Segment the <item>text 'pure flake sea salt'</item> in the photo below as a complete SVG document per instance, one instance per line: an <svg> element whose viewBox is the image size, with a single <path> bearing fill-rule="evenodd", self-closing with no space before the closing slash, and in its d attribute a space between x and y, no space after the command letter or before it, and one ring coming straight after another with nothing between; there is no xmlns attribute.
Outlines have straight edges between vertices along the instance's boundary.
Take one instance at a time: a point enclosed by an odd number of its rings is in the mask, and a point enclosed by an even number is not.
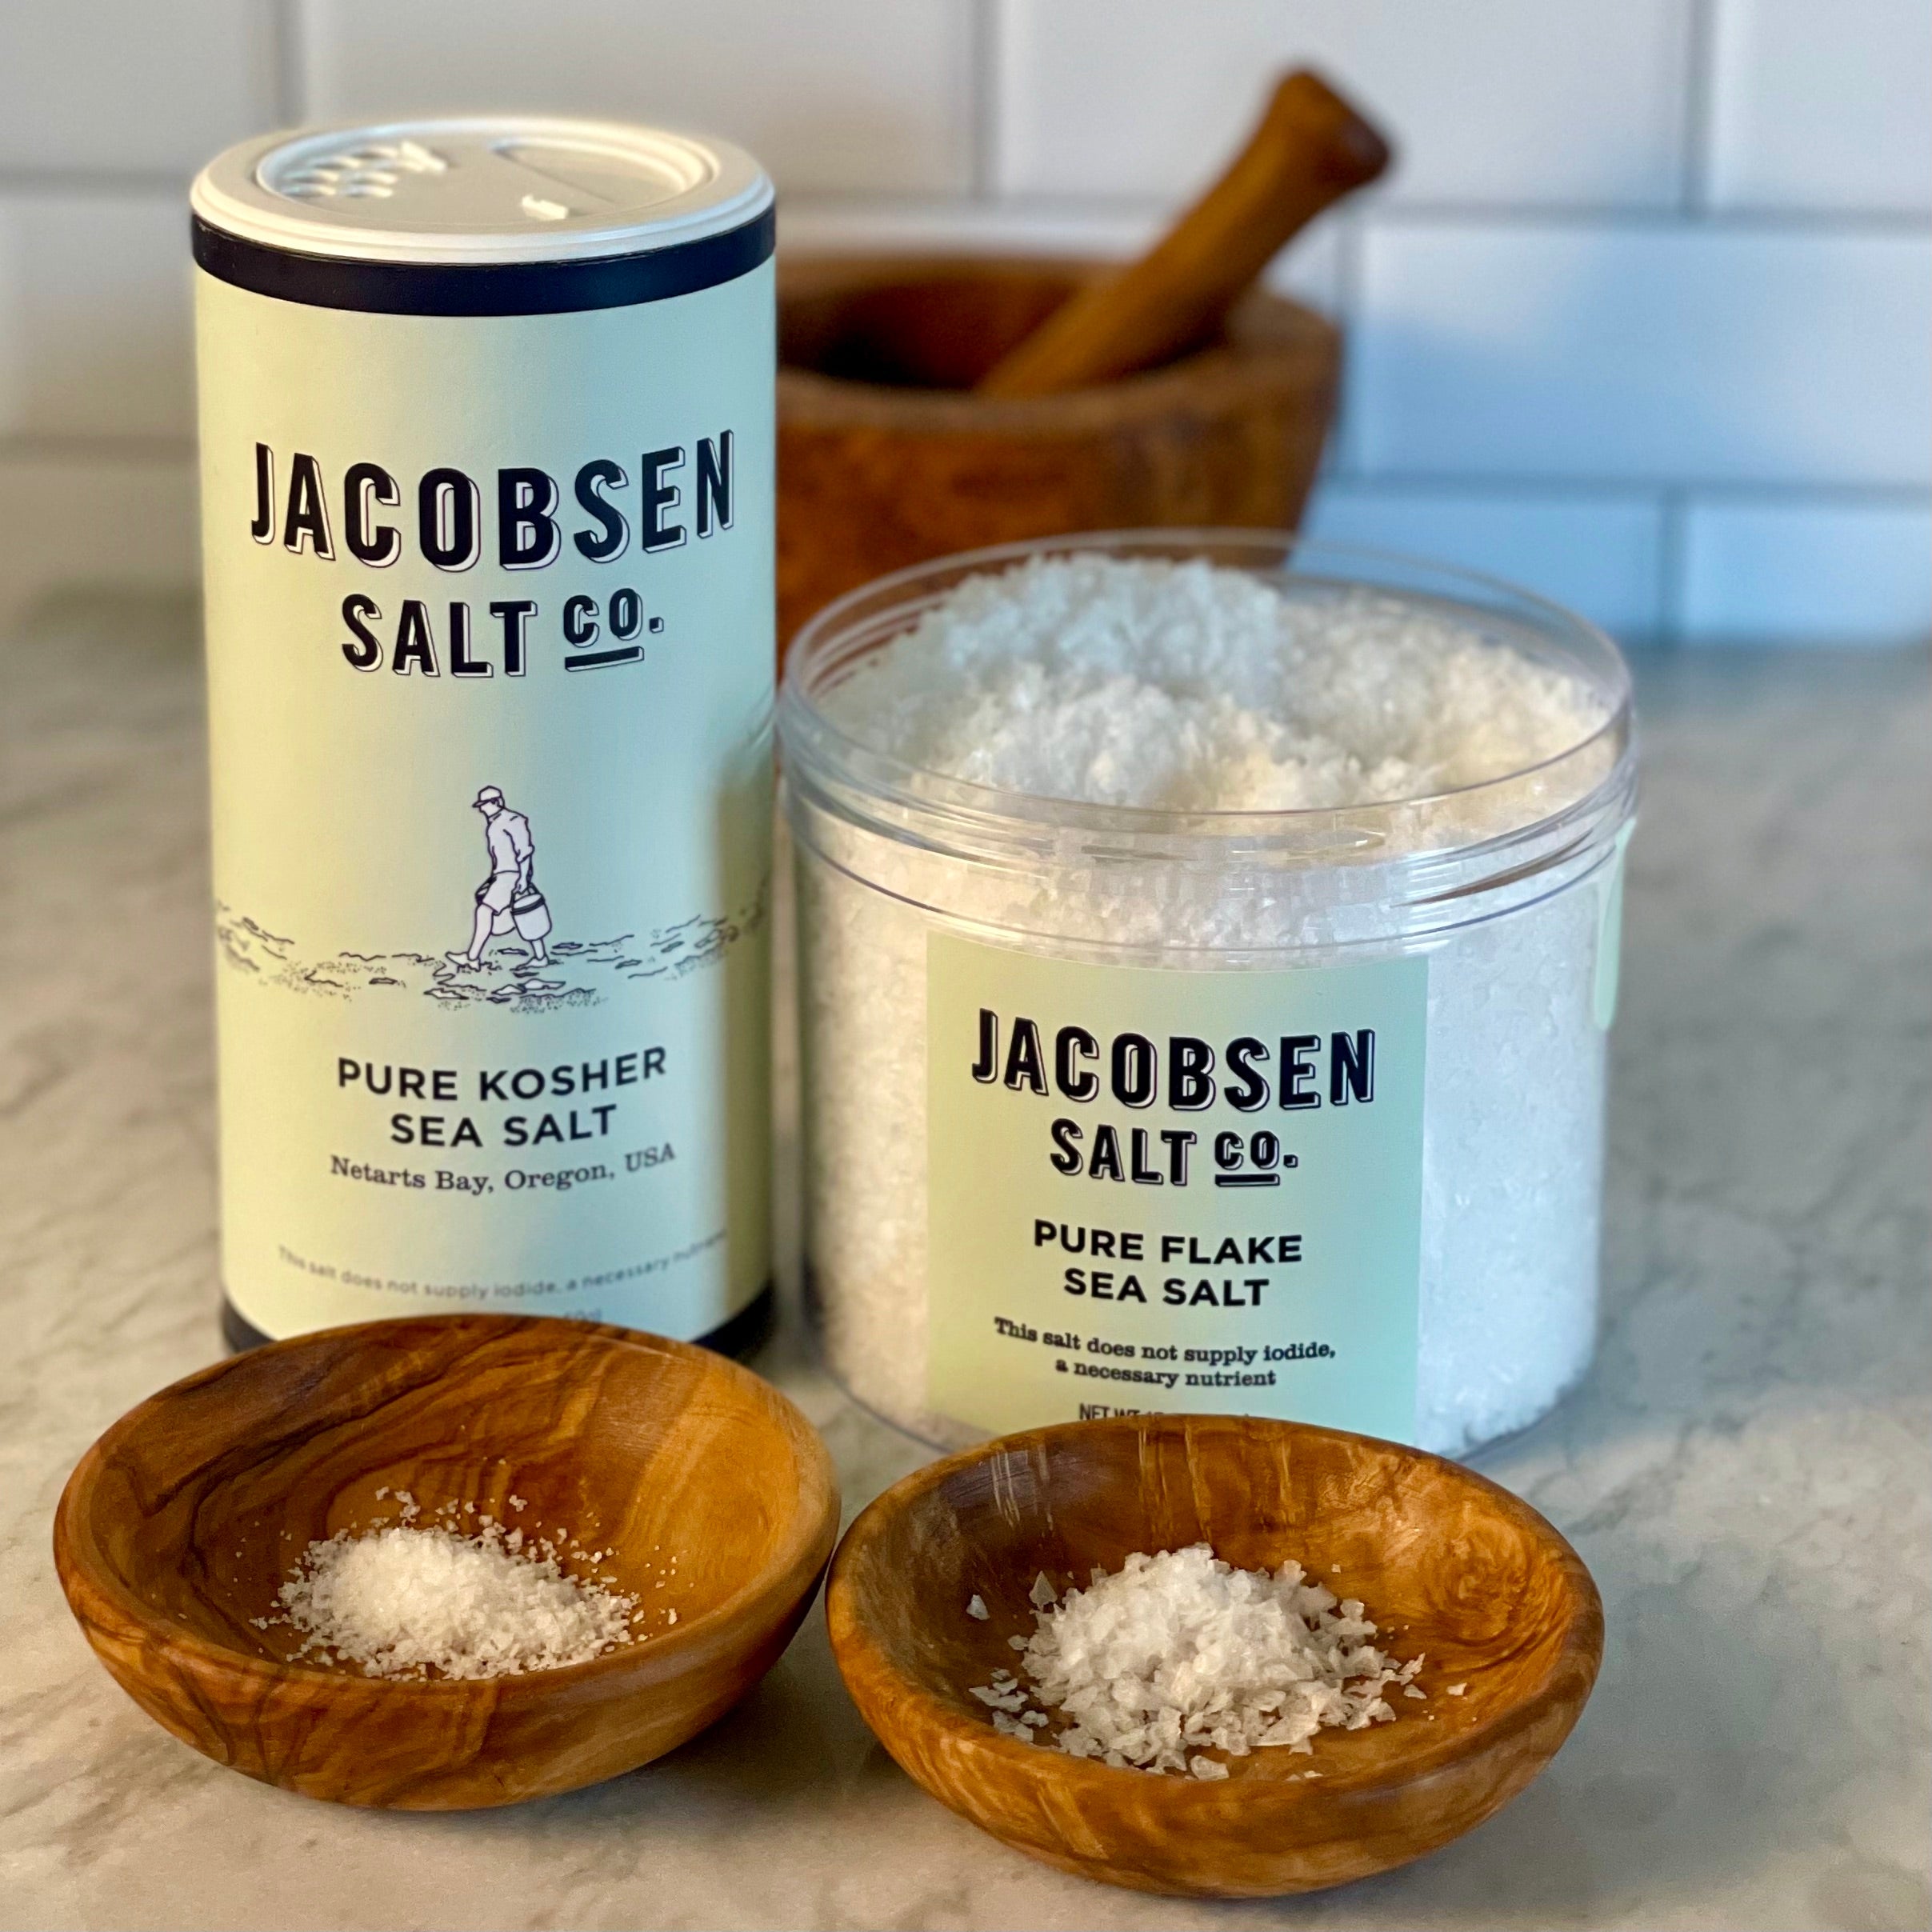
<svg viewBox="0 0 1932 1932"><path fill-rule="evenodd" d="M1382 1692L1394 1685L1415 1697L1422 1655L1398 1664L1370 1641L1378 1633L1359 1600L1340 1599L1290 1561L1275 1572L1234 1569L1202 1544L1156 1554L1133 1554L1114 1574L1095 1570L1090 1587L1057 1596L1044 1574L1033 1586L1037 1630L1020 1654L1030 1683L1005 1670L970 1693L991 1710L994 1726L1005 1734L1119 1766L1225 1778L1226 1763L1204 1754L1212 1749L1235 1757L1271 1747L1309 1754L1314 1734L1326 1726L1356 1730L1395 1717ZM1050 1738L1049 1710L1068 1722Z"/></svg>

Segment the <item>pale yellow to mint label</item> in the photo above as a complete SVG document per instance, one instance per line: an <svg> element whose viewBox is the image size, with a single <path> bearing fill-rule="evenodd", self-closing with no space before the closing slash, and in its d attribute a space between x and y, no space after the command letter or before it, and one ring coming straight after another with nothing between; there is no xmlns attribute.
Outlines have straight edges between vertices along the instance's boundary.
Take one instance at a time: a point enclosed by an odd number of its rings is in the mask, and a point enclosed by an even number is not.
<svg viewBox="0 0 1932 1932"><path fill-rule="evenodd" d="M766 1010L773 666L773 298L770 264L726 284L640 306L550 314L454 317L314 309L198 278L226 1290L243 1317L271 1336L383 1316L466 1310L592 1317L690 1338L717 1329L769 1279Z"/></svg>
<svg viewBox="0 0 1932 1932"><path fill-rule="evenodd" d="M1428 963L1420 956L1285 971L1213 972L1085 965L934 934L929 939L929 1401L936 1411L993 1431L1127 1413L1236 1413L1297 1419L1403 1439L1414 1431Z"/></svg>

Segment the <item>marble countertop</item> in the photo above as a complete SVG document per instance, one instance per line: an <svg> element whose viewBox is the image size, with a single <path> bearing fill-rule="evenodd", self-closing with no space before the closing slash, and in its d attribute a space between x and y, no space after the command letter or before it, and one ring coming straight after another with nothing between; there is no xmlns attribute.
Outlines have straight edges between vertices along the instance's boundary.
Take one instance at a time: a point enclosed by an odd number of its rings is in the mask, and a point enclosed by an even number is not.
<svg viewBox="0 0 1932 1932"><path fill-rule="evenodd" d="M189 609L134 602L71 604L0 646L0 1926L43 1927L1922 1927L1928 1921L1928 1650L1932 1646L1926 1124L1932 1091L1932 808L1925 776L1932 701L1922 658L1715 654L1642 666L1646 799L1630 868L1622 1010L1614 1041L1604 1338L1594 1374L1558 1414L1480 1460L1566 1531L1601 1582L1610 1639L1595 1699L1549 1774L1479 1831L1418 1865L1334 1894L1230 1906L1163 1900L1090 1886L1009 1853L924 1797L875 1745L842 1693L817 1613L753 1698L701 1738L643 1771L563 1799L470 1816L382 1815L334 1809L244 1781L181 1746L139 1714L90 1657L59 1597L48 1549L50 1514L67 1470L96 1433L140 1398L218 1354L201 691ZM918 1448L855 1410L814 1366L791 1312L758 1366L790 1392L827 1435L853 1510L922 1458Z"/></svg>

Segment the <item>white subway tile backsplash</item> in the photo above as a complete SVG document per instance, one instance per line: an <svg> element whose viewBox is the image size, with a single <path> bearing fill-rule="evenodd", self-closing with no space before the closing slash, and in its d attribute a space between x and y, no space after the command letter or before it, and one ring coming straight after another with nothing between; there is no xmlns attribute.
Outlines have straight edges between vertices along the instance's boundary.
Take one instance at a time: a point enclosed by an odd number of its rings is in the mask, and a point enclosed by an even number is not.
<svg viewBox="0 0 1932 1932"><path fill-rule="evenodd" d="M785 251L1019 252L1130 257L1241 141L1277 74L1301 62L1318 66L1386 125L1402 151L1400 171L1355 211L1318 223L1270 270L1274 286L1350 318L1349 380L1335 462L1310 510L1312 530L1494 570L1571 606L1623 636L1860 642L1922 635L1932 625L1932 0L567 0L542 8L481 0L0 0L0 614L66 580L192 581L190 290L182 181L221 146L277 121L524 107L706 126L745 142L778 177ZM106 518L119 533L109 555L92 534Z"/></svg>
<svg viewBox="0 0 1932 1932"><path fill-rule="evenodd" d="M1708 178L1709 198L1718 207L1925 212L1932 209L1932 6L1915 0L1716 0Z"/></svg>
<svg viewBox="0 0 1932 1932"><path fill-rule="evenodd" d="M118 455L88 458L0 451L0 524L7 538L0 546L0 629L46 596L71 586L186 589L195 583L199 565L194 467L191 456L178 451L148 459Z"/></svg>
<svg viewBox="0 0 1932 1932"><path fill-rule="evenodd" d="M1646 638L1662 629L1662 513L1656 499L1638 494L1485 490L1464 488L1406 489L1330 480L1318 488L1303 527L1316 537L1410 553L1502 577L1573 609L1606 630L1626 638Z"/></svg>
<svg viewBox="0 0 1932 1932"><path fill-rule="evenodd" d="M1774 502L1710 497L1693 500L1686 510L1679 627L1689 642L1887 644L1924 641L1932 631L1932 498L1892 502L1800 497Z"/></svg>
<svg viewBox="0 0 1932 1932"><path fill-rule="evenodd" d="M194 430L189 222L184 198L160 191L129 194L26 192L0 194L0 434L41 438L189 438Z"/></svg>
<svg viewBox="0 0 1932 1932"><path fill-rule="evenodd" d="M882 252L947 254L1008 252L1126 261L1143 251L1161 231L1165 211L999 202L874 203L790 199L779 209L780 251L807 254ZM1278 256L1264 278L1272 290L1333 314L1340 307L1342 296L1340 225L1334 221L1318 222Z"/></svg>
<svg viewBox="0 0 1932 1932"><path fill-rule="evenodd" d="M1402 150L1392 192L1398 199L1518 204L1672 205L1680 193L1689 0L1627 0L1594 6L1542 0L1457 0L1455 6L1375 0L999 0L997 22L997 180L1011 192L1173 197L1204 184L1243 137L1278 72L1313 64L1380 122Z"/></svg>
<svg viewBox="0 0 1932 1932"><path fill-rule="evenodd" d="M1919 486L1932 479L1932 380L1924 347L1932 331L1932 240L1905 234L1600 222L1488 224L1388 218L1372 221L1366 234L1350 406L1352 466L1372 472L1530 478Z"/></svg>
<svg viewBox="0 0 1932 1932"><path fill-rule="evenodd" d="M274 11L259 0L9 0L0 31L0 169L32 173L153 172L185 178L219 149L275 121Z"/></svg>
<svg viewBox="0 0 1932 1932"><path fill-rule="evenodd" d="M972 43L970 0L816 0L806 7L750 0L581 0L539 8L500 0L302 0L301 49L309 118L326 118L519 108L666 121L734 138L759 155L784 191L919 193L966 190L972 184Z"/></svg>

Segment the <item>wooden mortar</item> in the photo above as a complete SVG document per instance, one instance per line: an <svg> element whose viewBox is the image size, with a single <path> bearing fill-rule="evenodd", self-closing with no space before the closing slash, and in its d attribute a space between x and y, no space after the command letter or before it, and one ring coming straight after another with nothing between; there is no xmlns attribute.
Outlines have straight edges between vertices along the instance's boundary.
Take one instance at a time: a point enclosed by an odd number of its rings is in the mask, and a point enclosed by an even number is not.
<svg viewBox="0 0 1932 1932"><path fill-rule="evenodd" d="M781 649L806 619L833 598L878 576L930 558L992 544L1082 530L1218 525L1293 529L1300 518L1333 414L1340 365L1340 332L1312 310L1257 290L1241 299L1206 346L1147 372L1064 394L1007 398L970 394L971 386L1080 287L1117 273L1112 263L989 256L800 259L782 264L779 280L778 598Z"/></svg>

